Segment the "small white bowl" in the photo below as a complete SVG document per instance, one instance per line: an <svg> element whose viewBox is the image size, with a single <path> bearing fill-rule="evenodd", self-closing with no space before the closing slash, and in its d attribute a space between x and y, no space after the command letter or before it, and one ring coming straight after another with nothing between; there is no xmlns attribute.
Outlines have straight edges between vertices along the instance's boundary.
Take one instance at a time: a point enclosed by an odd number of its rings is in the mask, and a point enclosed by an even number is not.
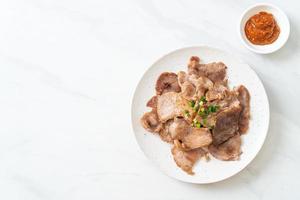
<svg viewBox="0 0 300 200"><path fill-rule="evenodd" d="M266 54L274 52L281 48L286 42L288 39L290 32L290 24L288 18L284 12L280 9L277 7L273 5L265 3L260 3L250 7L243 13L240 20L239 31L239 32L241 39L246 47L250 50L256 53L262 54ZM262 11L264 11L273 14L274 17L277 22L277 23L280 28L280 32L279 36L277 40L271 44L265 45L255 45L250 42L247 38L245 34L244 28L246 23L250 17Z"/></svg>

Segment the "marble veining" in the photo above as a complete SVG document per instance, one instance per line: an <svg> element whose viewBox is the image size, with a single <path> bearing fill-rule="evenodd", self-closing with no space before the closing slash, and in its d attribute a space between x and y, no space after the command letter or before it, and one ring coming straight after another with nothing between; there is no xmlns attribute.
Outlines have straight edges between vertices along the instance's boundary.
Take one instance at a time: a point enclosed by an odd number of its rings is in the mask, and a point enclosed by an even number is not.
<svg viewBox="0 0 300 200"><path fill-rule="evenodd" d="M283 9L288 16L291 24L291 35L286 45L279 51L269 55L257 55L247 50L240 41L237 30L239 16L246 8L257 2L252 0L240 1L201 0L197 1L170 0L162 1L154 0L148 1L132 0L126 1L72 0L25 0L0 1L0 92L0 199L10 200L121 199L218 199L299 199L300 161L300 121L298 104L300 100L300 70L299 65L300 45L299 41L300 23L299 2L295 0L282 1L276 0L267 0ZM157 59L164 54L175 49L199 44L214 46L225 50L244 60L257 72L265 87L269 98L271 115L269 133L261 151L251 164L244 170L230 179L210 185L196 185L179 182L164 175L146 159L135 141L130 122L130 107L134 89L145 70Z"/></svg>

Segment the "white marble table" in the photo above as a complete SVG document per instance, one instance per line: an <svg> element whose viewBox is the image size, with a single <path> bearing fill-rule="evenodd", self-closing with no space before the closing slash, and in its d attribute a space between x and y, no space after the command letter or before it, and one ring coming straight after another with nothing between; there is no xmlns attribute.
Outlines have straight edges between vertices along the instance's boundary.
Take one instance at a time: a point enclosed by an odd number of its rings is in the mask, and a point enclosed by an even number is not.
<svg viewBox="0 0 300 200"><path fill-rule="evenodd" d="M271 1L286 11L291 23L291 36L284 48L272 55L258 55L250 52L242 45L237 34L238 19L243 10L256 2L250 0L244 1L226 0L188 1L178 0L158 1L139 0L125 1L79 0L8 0L0 2L0 193L0 200L39 200L148 199L210 199L252 199L300 199L300 119L299 115L300 87L300 22L299 1ZM130 124L130 105L135 87L145 70L158 58L165 53L177 48L199 44L205 44L218 47L231 52L244 60L251 65L261 78L266 88L270 101L271 117L269 134L261 152L247 168L237 175L225 181L208 185L195 185L179 182L164 175L146 159L135 141Z"/></svg>

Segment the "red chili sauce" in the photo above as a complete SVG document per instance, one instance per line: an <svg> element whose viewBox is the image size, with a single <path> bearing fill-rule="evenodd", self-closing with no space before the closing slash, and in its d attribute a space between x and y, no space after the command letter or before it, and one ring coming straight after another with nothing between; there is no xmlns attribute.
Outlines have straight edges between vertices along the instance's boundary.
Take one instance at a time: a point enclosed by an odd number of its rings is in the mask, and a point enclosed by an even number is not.
<svg viewBox="0 0 300 200"><path fill-rule="evenodd" d="M265 45L270 44L274 42L278 39L280 33L280 29L277 23L272 14L265 12L258 12L260 13L254 15L247 21L244 30L245 28L245 33L248 40L252 43L256 45Z"/></svg>

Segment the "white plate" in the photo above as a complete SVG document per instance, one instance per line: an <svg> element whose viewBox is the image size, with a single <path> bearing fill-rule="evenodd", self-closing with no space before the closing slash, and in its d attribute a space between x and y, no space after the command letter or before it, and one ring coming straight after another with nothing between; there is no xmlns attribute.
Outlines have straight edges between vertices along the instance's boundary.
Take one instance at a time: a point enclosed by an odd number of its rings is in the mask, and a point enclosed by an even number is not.
<svg viewBox="0 0 300 200"><path fill-rule="evenodd" d="M280 49L287 41L289 37L290 31L290 24L288 18L284 12L279 8L278 7L271 4L265 3L260 3L252 6L247 9L246 10L242 15L240 20L239 29L239 34L241 39L246 47L250 50L256 53L265 54L271 53L276 51ZM271 44L265 45L255 45L250 42L247 38L245 34L244 28L246 23L250 17L262 11L265 11L269 13L273 14L274 17L277 23L280 28L280 33L278 39Z"/></svg>
<svg viewBox="0 0 300 200"><path fill-rule="evenodd" d="M196 183L210 183L220 181L230 177L237 173L247 166L254 158L262 147L267 133L269 122L269 106L267 96L264 88L260 80L254 71L246 64L226 52L213 48L205 46L191 47L176 50L162 57L149 68L143 76L137 87L133 98L131 114L132 120L132 124L136 139L140 147L147 157L163 171L166 175L185 182ZM158 77L161 73L166 71L177 72L181 70L187 70L186 66L189 58L194 55L200 57L202 63L206 63L216 61L222 61L228 66L229 87L236 86L241 84L245 85L249 90L251 97L251 114L250 127L247 134L242 137L242 154L239 161L220 161L213 158L208 162L201 160L194 166L195 175L191 176L182 171L174 162L171 153L171 146L161 141L159 137L144 130L140 124L140 119L143 114L150 109L146 107L146 103L155 93L155 83Z"/></svg>

